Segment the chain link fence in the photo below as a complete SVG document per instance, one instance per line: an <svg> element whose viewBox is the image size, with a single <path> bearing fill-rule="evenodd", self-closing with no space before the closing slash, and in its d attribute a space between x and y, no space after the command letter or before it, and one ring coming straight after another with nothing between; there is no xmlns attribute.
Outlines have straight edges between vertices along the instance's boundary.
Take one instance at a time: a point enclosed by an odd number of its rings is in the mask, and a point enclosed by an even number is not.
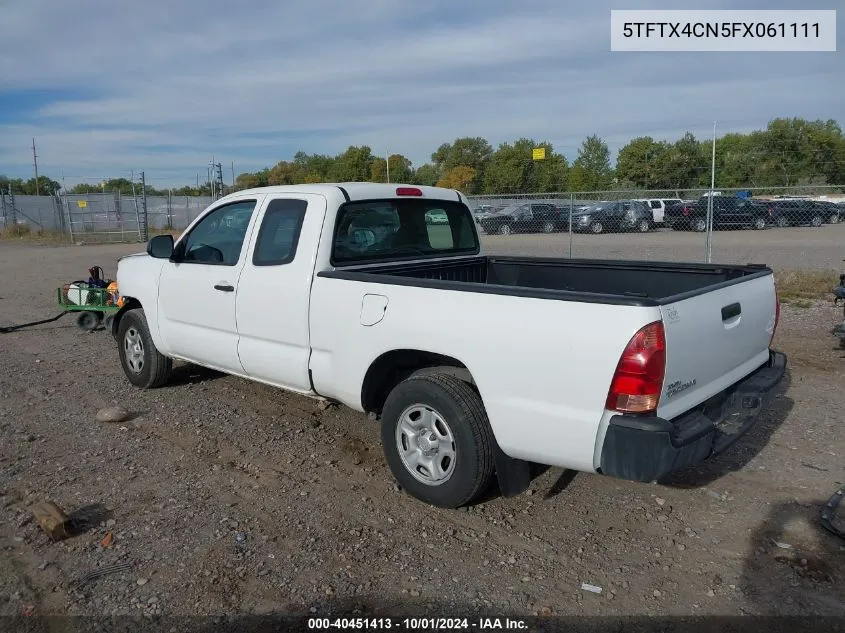
<svg viewBox="0 0 845 633"><path fill-rule="evenodd" d="M790 268L836 267L845 255L845 186L812 186L750 190L740 189L702 189L642 191L625 190L470 196L471 206L485 247L494 254L517 254L535 256L736 263L763 263ZM74 242L143 242L154 232L181 231L214 201L214 197L125 195L109 192L58 196L0 196L0 226L8 236L11 230L54 233Z"/></svg>
<svg viewBox="0 0 845 633"><path fill-rule="evenodd" d="M845 240L845 227L837 227L845 218L845 186L813 186L759 190L735 189L699 189L643 191L606 191L488 196L470 196L474 216L485 245L493 253L562 257L678 261L708 261L728 263L765 263L780 262L789 267L831 266L834 249ZM787 251L793 261L785 262Z"/></svg>

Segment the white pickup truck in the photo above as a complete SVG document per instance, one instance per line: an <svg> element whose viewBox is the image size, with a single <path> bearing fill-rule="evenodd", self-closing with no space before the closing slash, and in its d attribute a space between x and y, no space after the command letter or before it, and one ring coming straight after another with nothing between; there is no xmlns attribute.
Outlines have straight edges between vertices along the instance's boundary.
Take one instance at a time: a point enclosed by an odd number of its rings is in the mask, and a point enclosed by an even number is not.
<svg viewBox="0 0 845 633"><path fill-rule="evenodd" d="M213 203L174 241L170 234L152 237L145 252L119 260L117 283L125 303L111 325L126 376L139 389L166 385L174 358L371 413L380 419L383 451L394 476L410 495L436 506L455 507L471 502L496 478L504 496L519 494L530 484L529 465L535 463L647 482L717 454L751 426L769 392L784 376L787 357L770 349L779 313L772 270L762 266L563 259L484 255L466 196L451 189L364 183L344 183L269 187L236 192Z"/></svg>

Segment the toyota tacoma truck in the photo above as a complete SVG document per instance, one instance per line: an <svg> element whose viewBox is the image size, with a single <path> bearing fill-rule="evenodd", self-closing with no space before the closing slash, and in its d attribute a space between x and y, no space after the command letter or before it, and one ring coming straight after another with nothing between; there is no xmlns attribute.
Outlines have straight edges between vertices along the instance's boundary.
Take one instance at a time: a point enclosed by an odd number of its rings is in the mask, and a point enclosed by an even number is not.
<svg viewBox="0 0 845 633"><path fill-rule="evenodd" d="M176 359L316 398L343 404L380 421L381 442L392 475L410 495L432 505L454 508L473 501L496 479L503 495L517 495L529 486L531 463L648 482L717 454L750 428L786 368L786 356L770 348L780 316L772 271L765 266L543 258L484 254L466 196L448 188L362 183L270 186L237 192L215 201L175 240L170 234L152 237L145 252L120 259L116 278L124 304L111 325L126 378L138 389L166 386Z"/></svg>

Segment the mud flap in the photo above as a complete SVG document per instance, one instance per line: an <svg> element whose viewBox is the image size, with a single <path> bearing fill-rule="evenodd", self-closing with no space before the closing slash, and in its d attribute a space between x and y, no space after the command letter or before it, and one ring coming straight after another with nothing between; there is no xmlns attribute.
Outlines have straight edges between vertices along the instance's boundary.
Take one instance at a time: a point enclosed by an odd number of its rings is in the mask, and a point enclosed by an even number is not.
<svg viewBox="0 0 845 633"><path fill-rule="evenodd" d="M505 497L513 497L518 495L527 490L530 485L530 466L529 462L507 456L495 442L494 455L494 462L497 479L501 494Z"/></svg>

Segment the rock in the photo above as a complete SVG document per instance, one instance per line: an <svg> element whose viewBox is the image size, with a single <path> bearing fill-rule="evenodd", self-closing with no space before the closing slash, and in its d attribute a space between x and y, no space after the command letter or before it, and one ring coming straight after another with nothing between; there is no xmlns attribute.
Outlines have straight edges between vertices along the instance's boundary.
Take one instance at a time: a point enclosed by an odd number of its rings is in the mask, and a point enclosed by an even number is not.
<svg viewBox="0 0 845 633"><path fill-rule="evenodd" d="M117 423L125 421L129 418L129 412L119 406L115 406L113 407L107 407L99 410L96 415L96 421L104 423Z"/></svg>
<svg viewBox="0 0 845 633"><path fill-rule="evenodd" d="M708 590L706 593L707 596L713 598L711 597L715 597L715 591L714 593L713 589L708 589Z"/></svg>
<svg viewBox="0 0 845 633"><path fill-rule="evenodd" d="M148 579L144 578L138 578L136 582L137 585L139 586L143 586L148 583Z"/></svg>
<svg viewBox="0 0 845 633"><path fill-rule="evenodd" d="M662 596L662 592L659 590L655 589L653 592L653 596L656 598L660 598Z"/></svg>

